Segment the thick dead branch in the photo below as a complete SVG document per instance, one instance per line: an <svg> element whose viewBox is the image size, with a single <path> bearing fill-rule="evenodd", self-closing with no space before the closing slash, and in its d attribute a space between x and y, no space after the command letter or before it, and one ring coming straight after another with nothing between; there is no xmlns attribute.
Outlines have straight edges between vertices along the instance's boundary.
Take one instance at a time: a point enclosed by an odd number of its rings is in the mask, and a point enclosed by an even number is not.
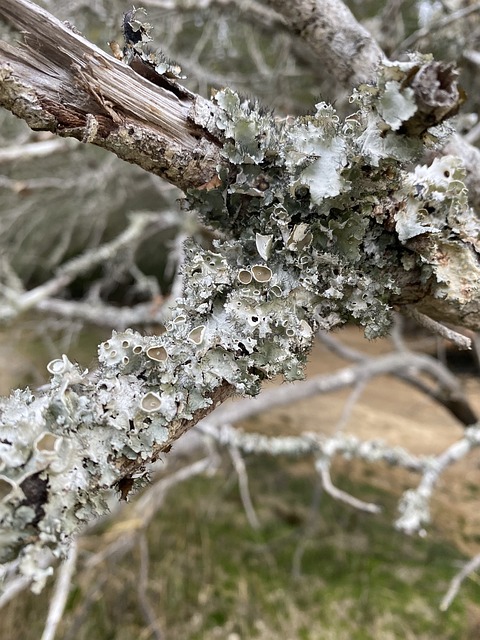
<svg viewBox="0 0 480 640"><path fill-rule="evenodd" d="M27 122L32 129L48 130L62 136L68 136L106 148L120 157L170 181L183 189L208 183L216 174L216 167L220 163L219 144L189 118L190 111L204 109L206 101L173 82L163 81L162 86L156 85L86 40L79 34L28 0L5 0L0 7L0 17L25 33L26 47L15 47L0 41L0 58L1 104ZM213 110L211 103L205 108Z"/></svg>

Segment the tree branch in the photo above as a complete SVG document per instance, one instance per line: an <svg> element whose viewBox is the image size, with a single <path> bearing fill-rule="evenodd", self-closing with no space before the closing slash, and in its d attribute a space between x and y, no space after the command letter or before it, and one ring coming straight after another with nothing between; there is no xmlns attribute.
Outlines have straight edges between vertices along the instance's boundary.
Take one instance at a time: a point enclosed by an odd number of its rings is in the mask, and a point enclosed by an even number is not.
<svg viewBox="0 0 480 640"><path fill-rule="evenodd" d="M219 151L220 143L194 123L189 116L191 110L214 109L213 105L172 81L164 79L161 86L156 85L86 40L79 34L28 0L4 0L0 9L0 17L25 33L26 47L15 47L0 41L0 78L2 89L1 104L27 122L32 129L47 130L106 148L120 157L170 181L183 189L208 183L216 174L216 167L221 161ZM157 74L158 82L163 77Z"/></svg>
<svg viewBox="0 0 480 640"><path fill-rule="evenodd" d="M22 161L22 162L37 158L42 158L51 154L67 152L73 148L77 143L70 140L64 140L52 138L51 139L25 144L16 145L4 148L0 150L0 165L15 162Z"/></svg>
<svg viewBox="0 0 480 640"><path fill-rule="evenodd" d="M13 318L29 309L36 308L45 311L52 309L63 310L66 315L68 309L74 310L71 303L62 305L62 301L55 301L50 299L66 287L76 278L92 270L99 265L105 262L113 256L128 247L132 249L140 241L147 230L160 229L169 223L163 222L162 217L157 214L139 212L131 218L130 223L126 230L114 240L70 260L59 268L55 276L45 283L27 292L20 291L0 282L0 298L2 305L0 312L0 323ZM150 321L152 321L152 304L148 305L150 313ZM90 313L98 313L99 309L93 306ZM128 326L135 323L131 322L124 326ZM145 313L145 306L141 309Z"/></svg>
<svg viewBox="0 0 480 640"><path fill-rule="evenodd" d="M386 58L382 51L368 31L358 23L350 11L341 0L292 0L288 2L281 0L266 0L267 5L283 16L289 28L305 41L333 78L350 88L363 82L375 81L379 63Z"/></svg>

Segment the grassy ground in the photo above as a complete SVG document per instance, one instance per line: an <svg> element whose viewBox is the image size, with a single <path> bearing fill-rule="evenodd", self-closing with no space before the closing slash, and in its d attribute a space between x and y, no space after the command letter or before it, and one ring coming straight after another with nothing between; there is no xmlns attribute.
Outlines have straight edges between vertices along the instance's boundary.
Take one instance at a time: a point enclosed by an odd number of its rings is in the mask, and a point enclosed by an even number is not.
<svg viewBox="0 0 480 640"><path fill-rule="evenodd" d="M462 557L456 549L442 542L434 530L427 539L409 538L394 531L391 524L394 517L395 497L370 485L353 485L344 475L340 485L367 500L376 500L387 506L383 516L360 514L320 493L315 497L313 477L305 465L259 458L249 460L250 481L262 526L258 532L250 529L239 500L235 479L225 469L213 478L198 477L175 489L147 532L149 553L147 598L164 638L198 640L283 639L387 640L397 638L452 640L478 638L480 586L469 581L447 613L437 610L441 598ZM139 548L120 561L114 557L88 574L80 572L70 597L59 638L81 640L147 640L155 638L145 618L139 593ZM50 590L38 597L28 594L14 602L2 613L2 638L10 640L37 640L41 635ZM80 567L89 549L103 545L110 535L108 530L88 539L80 556ZM311 510L312 500L317 501L317 509Z"/></svg>

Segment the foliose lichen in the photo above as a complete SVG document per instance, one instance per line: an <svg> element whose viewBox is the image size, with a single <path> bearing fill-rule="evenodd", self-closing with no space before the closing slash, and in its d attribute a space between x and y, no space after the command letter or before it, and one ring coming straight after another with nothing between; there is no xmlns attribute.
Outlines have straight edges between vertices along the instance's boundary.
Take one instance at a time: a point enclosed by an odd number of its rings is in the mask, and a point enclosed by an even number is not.
<svg viewBox="0 0 480 640"><path fill-rule="evenodd" d="M406 164L416 161L425 144L433 145L441 130L420 137L408 135L407 126L418 111L409 83L423 60L412 58L409 62L388 65L376 86L359 87L352 100L358 110L342 122L332 107L319 102L313 115L283 121L227 89L216 94L216 129L225 135L223 151L229 169L220 170L220 187L189 191L187 201L209 224L222 232L209 251L190 240L185 243L184 289L161 336L144 336L132 330L116 333L99 347L99 369L92 375L63 357L48 364L52 382L44 393L17 392L0 402L0 560L5 561L23 550L24 571L40 585L46 574L40 561L46 548L60 554L74 531L106 510L104 492L124 477L126 468L141 477L144 463L156 458L178 435L183 425L210 410L217 390L227 388L238 394L257 394L263 380L281 374L286 381L300 378L315 331L352 320L363 326L368 337L383 335L389 329L391 300L399 293L398 274L418 273L418 277L446 286L445 277L423 238L432 233L437 243L459 243L470 222L461 167L450 157L408 173ZM145 36L129 34L134 46Z"/></svg>

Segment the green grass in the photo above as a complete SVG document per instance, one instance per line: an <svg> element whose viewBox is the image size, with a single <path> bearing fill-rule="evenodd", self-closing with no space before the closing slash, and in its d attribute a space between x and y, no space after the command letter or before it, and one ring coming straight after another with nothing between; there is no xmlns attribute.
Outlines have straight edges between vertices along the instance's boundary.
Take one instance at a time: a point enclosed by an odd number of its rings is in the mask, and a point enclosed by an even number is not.
<svg viewBox="0 0 480 640"><path fill-rule="evenodd" d="M263 458L249 460L250 486L262 525L260 532L250 529L243 512L234 478L221 473L213 478L196 478L175 489L148 530L150 556L148 600L167 639L210 640L237 640L242 639L359 640L401 638L451 640L477 638L471 618L480 597L480 586L468 581L449 611L442 614L437 607L462 557L457 550L437 539L434 532L428 539L408 538L393 530L395 498L368 485L352 487L346 477L339 480L342 487L365 499L378 501L387 506L385 515L375 516L360 513L321 494L315 518L310 509L313 491L313 476L295 472L295 465ZM139 556L137 549L127 557L101 566L94 578L81 574L70 598L59 638L81 640L148 640L153 637L140 611L137 592ZM39 639L46 612L47 593L39 597L27 595L7 608L2 617L3 637L13 640ZM291 573L295 563L297 574Z"/></svg>

